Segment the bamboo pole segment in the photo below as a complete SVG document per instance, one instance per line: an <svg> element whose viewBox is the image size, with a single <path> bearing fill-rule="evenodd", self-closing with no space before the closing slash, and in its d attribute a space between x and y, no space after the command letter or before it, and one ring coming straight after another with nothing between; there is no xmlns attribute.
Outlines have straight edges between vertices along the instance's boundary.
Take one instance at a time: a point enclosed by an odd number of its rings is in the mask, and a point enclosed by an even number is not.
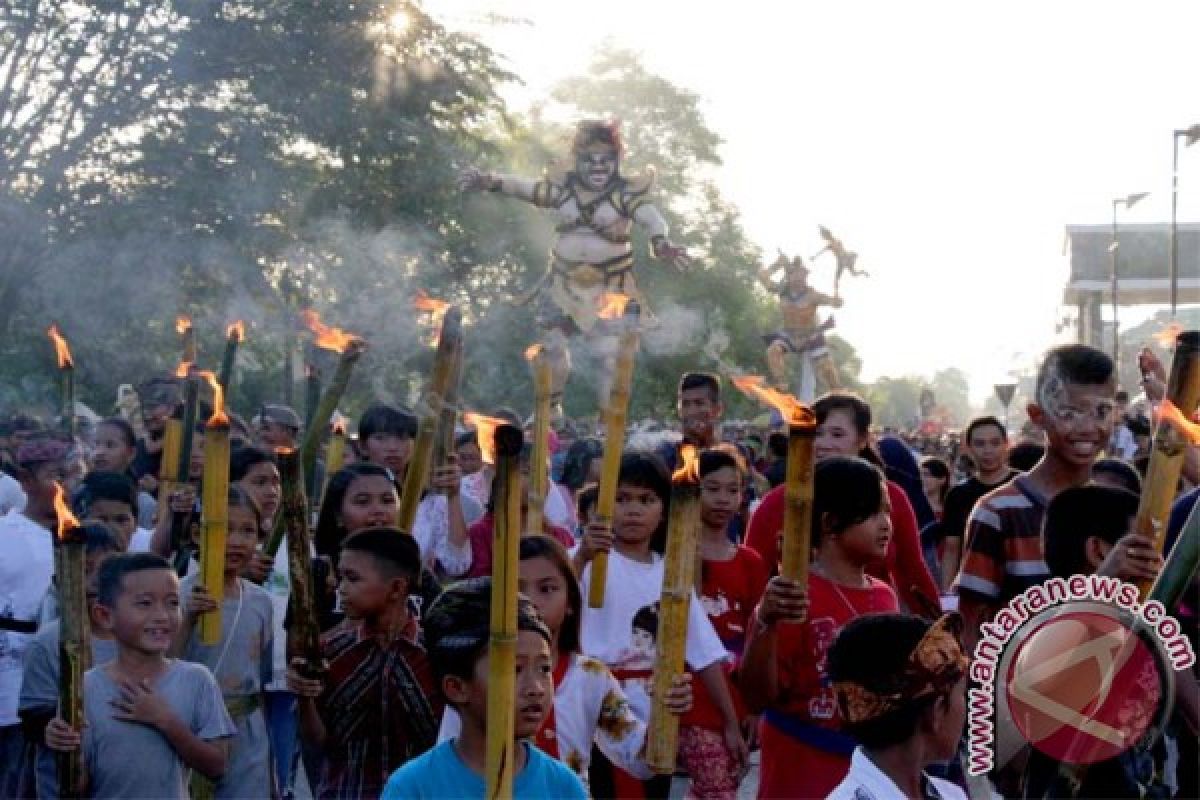
<svg viewBox="0 0 1200 800"><path fill-rule="evenodd" d="M201 530L201 582L218 606L215 610L201 614L198 623L201 644L212 646L220 642L222 617L221 606L224 594L225 551L228 534L228 506L231 448L229 419L224 412L221 386L211 372L202 373L214 389L214 412L205 425L204 448L204 472L202 481Z"/></svg>
<svg viewBox="0 0 1200 800"><path fill-rule="evenodd" d="M605 440L595 516L596 520L612 525L613 520L619 470L624 447L627 412L632 384L634 362L639 340L638 331L639 307L636 301L630 301L624 311L622 331L619 338L615 370L609 400L603 411L605 430ZM588 601L590 608L603 608L607 579L608 553L597 553L592 560Z"/></svg>
<svg viewBox="0 0 1200 800"><path fill-rule="evenodd" d="M786 579L806 586L812 547L811 527L814 492L814 449L816 434L815 418L810 425L805 420L794 418L789 420L785 486L785 499L781 575Z"/></svg>
<svg viewBox="0 0 1200 800"><path fill-rule="evenodd" d="M439 415L437 436L435 436L433 462L436 466L445 466L456 451L455 443L458 414L459 393L464 363L464 344L461 334L455 346L453 372L446 396Z"/></svg>
<svg viewBox="0 0 1200 800"><path fill-rule="evenodd" d="M60 407L61 423L66 433L74 440L76 432L75 397L74 363L67 340L61 333L56 324L52 324L46 333L53 343L56 351L57 364L60 374Z"/></svg>
<svg viewBox="0 0 1200 800"><path fill-rule="evenodd" d="M1174 614L1175 609L1200 565L1200 503L1193 508L1148 595L1148 599L1160 602L1169 614Z"/></svg>
<svg viewBox="0 0 1200 800"><path fill-rule="evenodd" d="M685 445L681 450L682 466L672 475L672 483L663 581L658 613L657 652L654 674L654 693L647 737L645 761L658 774L672 774L676 768L679 728L679 717L668 710L665 703L675 677L684 672L689 605L694 587L698 533L700 522L700 489L697 451L692 445Z"/></svg>
<svg viewBox="0 0 1200 800"><path fill-rule="evenodd" d="M245 340L245 324L239 320L228 326L226 333L226 343L218 376L218 380L222 387L227 403L231 395L230 390L234 367L239 346Z"/></svg>
<svg viewBox="0 0 1200 800"><path fill-rule="evenodd" d="M354 338L347 345L340 358L333 378L326 387L314 414L312 423L307 428L300 447L301 460L304 471L305 486L311 485L321 438L348 385L354 367L365 351L366 344L363 340Z"/></svg>
<svg viewBox="0 0 1200 800"><path fill-rule="evenodd" d="M311 553L311 537L308 522L308 502L304 492L302 464L299 451L287 448L276 450L277 462L282 478L283 488L280 511L275 530L285 531L287 536L290 589L290 614L287 630L288 643L287 652L296 654L306 661L305 672L310 677L316 677L324 673L326 667L320 647L320 632L316 614L314 584Z"/></svg>
<svg viewBox="0 0 1200 800"><path fill-rule="evenodd" d="M342 469L345 459L346 437L346 421L344 417L335 413L335 418L331 426L329 445L326 452L324 477L318 502L323 502L325 492L333 476Z"/></svg>
<svg viewBox="0 0 1200 800"><path fill-rule="evenodd" d="M513 425L501 425L496 429L495 442L498 496L496 502L489 645L486 756L486 797L490 799L512 798L515 756L514 750L517 619L518 550L520 537L520 455L523 444L523 433Z"/></svg>
<svg viewBox="0 0 1200 800"><path fill-rule="evenodd" d="M59 691L59 716L74 730L81 731L84 723L84 674L90 666L90 649L85 567L86 539L83 529L67 507L63 487L56 484L55 508L57 519L57 538L56 581L60 614L59 650L60 654ZM59 798L81 798L84 773L81 752L77 750L57 755Z"/></svg>
<svg viewBox="0 0 1200 800"><path fill-rule="evenodd" d="M1150 459L1135 521L1132 531L1150 539L1160 554L1164 546L1166 523L1182 471L1185 454L1189 444L1170 416L1169 410L1174 409L1190 420L1200 404L1200 331L1186 331L1178 335L1167 387L1167 393L1154 433ZM1148 580L1138 584L1143 601L1150 587Z"/></svg>
<svg viewBox="0 0 1200 800"><path fill-rule="evenodd" d="M397 514L397 528L411 534L420 500L427 486L433 458L433 451L442 408L454 377L458 340L461 335L461 311L455 307L449 307L443 317L431 374L422 400L418 405L418 431L409 463Z"/></svg>
<svg viewBox="0 0 1200 800"><path fill-rule="evenodd" d="M551 401L552 383L551 366L541 345L535 345L526 350L525 356L531 367L534 387L533 443L530 465L525 532L529 534L540 534L543 530L544 509L548 490L549 428L552 405Z"/></svg>

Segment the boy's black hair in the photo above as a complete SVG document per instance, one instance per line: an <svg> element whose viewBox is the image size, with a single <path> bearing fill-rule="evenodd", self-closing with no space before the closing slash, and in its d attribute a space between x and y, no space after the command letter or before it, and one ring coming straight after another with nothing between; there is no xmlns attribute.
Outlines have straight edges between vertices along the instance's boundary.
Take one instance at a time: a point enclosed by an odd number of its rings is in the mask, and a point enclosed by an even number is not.
<svg viewBox="0 0 1200 800"><path fill-rule="evenodd" d="M580 518L587 516L596 505L598 501L598 486L595 484L590 484L579 491L576 498L577 514Z"/></svg>
<svg viewBox="0 0 1200 800"><path fill-rule="evenodd" d="M980 428L984 427L993 426L999 429L1003 439L1007 440L1008 432L1004 424L997 417L988 415L974 418L968 424L964 430L962 441L969 445L973 433Z"/></svg>
<svg viewBox="0 0 1200 800"><path fill-rule="evenodd" d="M342 545L342 552L355 551L370 555L385 571L403 576L409 579L410 587L415 590L415 582L421 571L421 565L419 548L414 537L406 534L398 529L389 527L362 529L347 538Z"/></svg>
<svg viewBox="0 0 1200 800"><path fill-rule="evenodd" d="M653 551L661 555L665 553L671 486L671 480L665 463L661 457L654 453L645 451L629 451L622 456L618 476L618 487L623 485L653 491L660 499L662 506L662 516L658 527L652 536L650 546Z"/></svg>
<svg viewBox="0 0 1200 800"><path fill-rule="evenodd" d="M827 655L827 670L833 682L850 682L884 694L894 691L897 677L903 674L910 655L930 627L930 623L916 616L895 613L866 614L855 618L841 629ZM933 694L878 718L852 725L846 724L846 731L864 747L872 749L888 747L909 740L916 732L921 716L940 696Z"/></svg>
<svg viewBox="0 0 1200 800"><path fill-rule="evenodd" d="M85 538L85 553L90 554L101 552L122 553L123 548L116 535L109 526L102 523L87 523L82 526L82 532Z"/></svg>
<svg viewBox="0 0 1200 800"><path fill-rule="evenodd" d="M230 471L229 478L231 482L235 483L243 479L252 467L262 463L276 464L275 455L262 448L252 445L247 445L233 450L230 457Z"/></svg>
<svg viewBox="0 0 1200 800"><path fill-rule="evenodd" d="M1043 445L1032 442L1022 442L1010 448L1007 459L1008 465L1011 469L1023 472L1028 472L1042 459L1045 453L1045 449Z"/></svg>
<svg viewBox="0 0 1200 800"><path fill-rule="evenodd" d="M863 458L837 456L825 459L816 464L814 472L814 497L812 509L812 536L814 544L819 544L825 533L823 519L829 515L829 533L838 534L878 513L884 502L883 471Z"/></svg>
<svg viewBox="0 0 1200 800"><path fill-rule="evenodd" d="M648 632L657 640L659 620L659 604L656 602L653 604L639 608L632 620L631 627Z"/></svg>
<svg viewBox="0 0 1200 800"><path fill-rule="evenodd" d="M1131 518L1136 514L1139 501L1137 495L1122 489L1093 485L1067 488L1057 494L1048 504L1044 518L1042 532L1045 561L1054 577L1068 577L1075 574L1090 574L1093 570L1086 557L1085 545L1088 538L1096 536L1112 545L1129 531Z"/></svg>
<svg viewBox="0 0 1200 800"><path fill-rule="evenodd" d="M746 473L746 462L737 450L728 445L717 445L712 447L701 450L698 459L698 466L699 476L702 478L723 468L733 468L738 474L740 479L745 479Z"/></svg>
<svg viewBox="0 0 1200 800"><path fill-rule="evenodd" d="M712 401L716 403L720 402L721 384L719 376L713 373L698 372L687 372L682 375L678 385L678 396L685 391L702 388L709 390Z"/></svg>
<svg viewBox="0 0 1200 800"><path fill-rule="evenodd" d="M1038 371L1035 396L1039 405L1043 405L1045 392L1055 390L1055 380L1070 384L1096 386L1108 384L1114 378L1114 366L1111 357L1099 349L1083 344L1069 344L1056 347L1047 352Z"/></svg>
<svg viewBox="0 0 1200 800"><path fill-rule="evenodd" d="M101 426L108 426L117 429L120 433L127 446L132 448L136 446L137 441L135 433L130 423L122 417L114 416L102 420L96 425L97 429Z"/></svg>
<svg viewBox="0 0 1200 800"><path fill-rule="evenodd" d="M568 600L567 611L558 633L558 646L562 653L581 653L580 623L583 606L582 593L569 556L562 544L553 538L540 533L522 537L519 544L519 560L524 561L539 558L544 558L554 564L566 585Z"/></svg>
<svg viewBox="0 0 1200 800"><path fill-rule="evenodd" d="M98 501L109 501L123 503L129 506L132 513L136 516L138 508L138 490L132 479L125 474L101 471L89 473L84 477L73 499L73 511L82 518L89 516L93 505Z"/></svg>
<svg viewBox="0 0 1200 800"><path fill-rule="evenodd" d="M578 438L567 448L562 470L561 483L573 490L579 490L587 480L591 465L595 459L602 458L603 452L603 445L597 438Z"/></svg>
<svg viewBox="0 0 1200 800"><path fill-rule="evenodd" d="M447 675L471 680L477 663L486 653L489 645L490 604L492 585L492 577L479 577L461 581L449 587L430 605L422 620L425 645L438 685ZM552 644L552 636L529 599L520 593L517 598L517 630L533 632L543 637L548 644Z"/></svg>
<svg viewBox="0 0 1200 800"><path fill-rule="evenodd" d="M151 553L140 552L136 553L122 553L106 559L101 565L97 574L97 603L110 608L114 607L117 599L121 593L125 576L141 571L154 570L165 570L175 574L170 563L160 556Z"/></svg>
<svg viewBox="0 0 1200 800"><path fill-rule="evenodd" d="M1136 468L1129 463L1118 458L1103 458L1096 461L1092 466L1091 471L1093 478L1098 474L1108 475L1116 479L1124 489L1140 496L1142 489L1142 479Z"/></svg>
<svg viewBox="0 0 1200 800"><path fill-rule="evenodd" d="M358 423L359 440L365 443L370 436L383 433L392 434L413 439L416 435L418 426L416 417L411 413L405 410L385 404L373 404L365 410Z"/></svg>
<svg viewBox="0 0 1200 800"><path fill-rule="evenodd" d="M768 436L767 443L767 449L773 458L780 459L786 458L788 447L788 439L787 435L781 432L773 432Z"/></svg>
<svg viewBox="0 0 1200 800"><path fill-rule="evenodd" d="M454 446L455 450L471 444L478 446L477 432L473 430L460 432L455 435Z"/></svg>

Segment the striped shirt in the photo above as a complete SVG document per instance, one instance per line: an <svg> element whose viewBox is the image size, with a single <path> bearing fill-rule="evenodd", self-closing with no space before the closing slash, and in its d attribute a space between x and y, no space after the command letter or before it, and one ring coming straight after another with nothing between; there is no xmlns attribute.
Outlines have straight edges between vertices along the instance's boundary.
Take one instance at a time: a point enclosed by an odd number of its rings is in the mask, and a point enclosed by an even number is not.
<svg viewBox="0 0 1200 800"><path fill-rule="evenodd" d="M967 592L1003 604L1026 589L1049 579L1051 575L1045 560L1041 530L1048 500L1031 484L1026 475L1022 475L983 496L973 509L968 520L964 559L955 586L960 594Z"/></svg>

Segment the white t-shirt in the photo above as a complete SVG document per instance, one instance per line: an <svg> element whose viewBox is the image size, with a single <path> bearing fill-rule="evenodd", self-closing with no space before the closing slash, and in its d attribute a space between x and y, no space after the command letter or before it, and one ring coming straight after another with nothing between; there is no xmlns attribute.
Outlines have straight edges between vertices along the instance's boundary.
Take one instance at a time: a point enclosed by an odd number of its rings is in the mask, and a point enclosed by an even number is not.
<svg viewBox="0 0 1200 800"><path fill-rule="evenodd" d="M139 552L148 552L151 546L153 535L153 531L139 526L131 535L126 552L134 553Z"/></svg>
<svg viewBox="0 0 1200 800"><path fill-rule="evenodd" d="M455 547L449 538L449 526L447 497L443 494L428 494L419 503L412 532L418 544L423 563L430 567L435 561L439 563L447 575L453 578L461 576L469 570L473 558L469 536L465 538L461 547Z"/></svg>
<svg viewBox="0 0 1200 800"><path fill-rule="evenodd" d="M907 800L907 795L898 788L895 783L868 758L861 748L856 748L852 756L849 772L839 785L827 796L827 800ZM957 785L945 780L926 775L924 776L942 800L967 800L967 795Z"/></svg>
<svg viewBox="0 0 1200 800"><path fill-rule="evenodd" d="M287 691L287 635L284 625L290 591L290 578L287 535L285 534L279 549L276 554L272 569L263 586L270 598L273 610L273 629L272 676L264 688L269 691Z"/></svg>
<svg viewBox="0 0 1200 800"><path fill-rule="evenodd" d="M0 515L5 515L12 511L20 512L24 510L27 498L18 481L6 473L0 471Z"/></svg>
<svg viewBox="0 0 1200 800"><path fill-rule="evenodd" d="M586 602L581 617L581 646L583 653L607 664L620 682L639 718L648 721L650 706L647 688L657 655L655 640L658 625L655 621L652 631L645 630L645 621L638 620L638 635L633 634L635 619L644 608L648 611L660 600L664 573L663 557L654 552L650 563L637 562L613 551L609 554L605 601L603 608L593 609ZM689 669L697 671L726 658L727 652L693 590L690 597L685 657ZM588 598L592 569L590 562L585 568L581 580L582 596Z"/></svg>
<svg viewBox="0 0 1200 800"><path fill-rule="evenodd" d="M41 603L50 587L54 571L53 534L18 511L11 511L0 519L0 615L19 621L36 621ZM16 725L19 720L17 714L25 651L34 635L0 630L0 726Z"/></svg>

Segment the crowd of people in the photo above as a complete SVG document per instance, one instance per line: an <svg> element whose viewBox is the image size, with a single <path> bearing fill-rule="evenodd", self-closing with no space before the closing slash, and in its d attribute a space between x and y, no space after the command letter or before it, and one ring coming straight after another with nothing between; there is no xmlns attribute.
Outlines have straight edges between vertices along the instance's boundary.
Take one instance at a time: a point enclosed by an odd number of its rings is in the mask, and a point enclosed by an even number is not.
<svg viewBox="0 0 1200 800"><path fill-rule="evenodd" d="M838 390L817 399L811 570L806 584L779 575L786 486L786 434L748 429L722 436L723 382L713 373L687 372L678 383L678 434L641 448L635 435L621 457L612 522L595 516L603 440L566 420L555 424L547 464L522 453L522 481L539 470L550 475L540 531L525 531L520 544L515 710L515 797L668 797L674 776L657 774L645 763L672 478L684 443L698 448L701 492L696 582L688 613L685 674L674 676L664 706L680 720L677 777L686 775L689 798L735 798L757 751L759 797L962 799L969 789L961 760L969 660L983 624L1017 593L1050 577L1093 572L1133 581L1153 579L1163 562L1150 540L1129 532L1141 489L1137 444L1119 406L1112 360L1096 349L1073 344L1047 352L1028 411L1037 438L1016 439L996 417L978 417L931 453L874 429L870 405L853 393ZM262 549L282 508L277 449L298 447L304 421L286 405L264 405L247 421L232 413L228 532L221 599L200 578L195 531L204 472L203 425L195 430L189 485L158 487L164 426L179 402L179 382L161 378L142 387L140 409L101 420L73 438L25 413L9 414L0 436L0 798L57 798L59 753L81 752L88 797L292 797L302 783L319 798L483 797L487 739L489 618L496 500L495 474L474 429L459 430L453 455L433 468L410 531L395 527L418 424L410 410L376 403L359 415L343 467L314 481L313 557L323 670L314 672L286 638L290 586L286 543L274 557ZM1149 746L1091 766L1082 786L1060 787L1061 776L1037 758L1002 765L990 776L991 788L1007 797L1197 797L1196 692L1191 672L1182 677L1166 733ZM91 667L84 680L85 726L71 728L58 709L59 632L53 535L58 487L65 486L86 538ZM1169 547L1198 496L1188 470L1167 533ZM587 603L596 556L607 553L607 590L602 608ZM197 620L219 608L219 640L205 644ZM1196 633L1194 590L1174 612ZM1161 365L1149 364L1145 390L1161 399ZM519 427L523 419L508 408L488 413Z"/></svg>

